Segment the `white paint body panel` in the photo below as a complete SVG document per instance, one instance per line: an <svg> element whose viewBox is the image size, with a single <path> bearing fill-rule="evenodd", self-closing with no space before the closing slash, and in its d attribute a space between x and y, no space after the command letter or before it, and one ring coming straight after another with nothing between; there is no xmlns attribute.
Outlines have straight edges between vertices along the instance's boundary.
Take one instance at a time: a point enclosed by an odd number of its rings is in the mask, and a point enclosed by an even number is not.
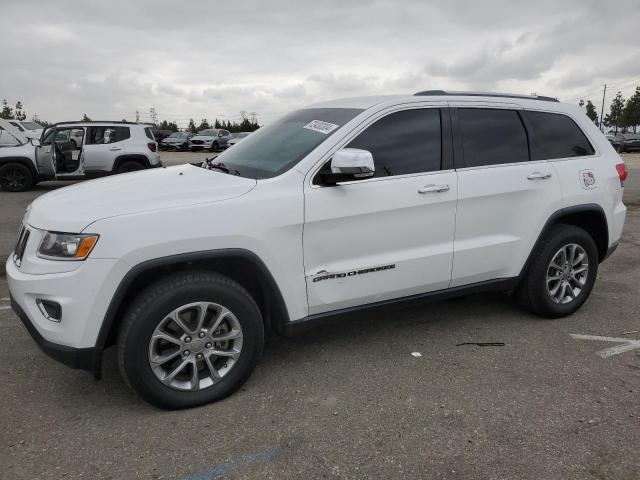
<svg viewBox="0 0 640 480"><path fill-rule="evenodd" d="M457 192L455 171L378 178L331 187L310 187L305 196L304 252L309 309L312 314L446 288L449 286L453 253L453 241ZM346 272L385 265L395 265L392 269L335 279L316 281L320 272L335 273ZM450 190L440 193L417 193L424 185L446 185Z"/></svg>
<svg viewBox="0 0 640 480"><path fill-rule="evenodd" d="M495 165L487 167L467 168L458 170L458 203L455 238L455 250L451 286L454 287L499 278L510 278L518 275L547 219L562 206L560 184L552 165L545 161L504 165ZM551 177L543 180L528 180L528 175L535 172L551 173Z"/></svg>

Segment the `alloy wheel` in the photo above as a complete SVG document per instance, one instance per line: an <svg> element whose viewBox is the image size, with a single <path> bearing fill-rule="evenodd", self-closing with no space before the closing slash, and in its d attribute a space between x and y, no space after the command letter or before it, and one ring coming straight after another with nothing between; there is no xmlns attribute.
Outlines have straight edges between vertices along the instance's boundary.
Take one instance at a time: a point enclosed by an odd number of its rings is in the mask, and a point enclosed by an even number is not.
<svg viewBox="0 0 640 480"><path fill-rule="evenodd" d="M242 350L243 336L240 323L234 314L224 306L210 302L196 302L179 307L167 315L156 327L150 339L148 357L151 368L157 379L166 385L176 390L196 391L204 389L218 382L228 374L237 362Z"/></svg>
<svg viewBox="0 0 640 480"><path fill-rule="evenodd" d="M4 170L1 181L3 185L13 189L19 189L27 182L27 178L24 172L19 168L15 167L10 167Z"/></svg>
<svg viewBox="0 0 640 480"><path fill-rule="evenodd" d="M564 246L556 252L548 266L547 270L546 281L547 291L553 302L557 304L566 304L575 300L586 286L589 270L588 256L584 248L577 244L572 243Z"/></svg>

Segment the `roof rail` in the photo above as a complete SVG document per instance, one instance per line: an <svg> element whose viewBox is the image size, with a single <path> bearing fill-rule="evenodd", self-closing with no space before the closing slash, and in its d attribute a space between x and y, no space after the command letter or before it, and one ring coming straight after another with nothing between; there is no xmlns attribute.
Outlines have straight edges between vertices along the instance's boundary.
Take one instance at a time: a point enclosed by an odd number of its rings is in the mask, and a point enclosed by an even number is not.
<svg viewBox="0 0 640 480"><path fill-rule="evenodd" d="M525 95L501 93L479 92L459 92L439 90L426 90L415 93L414 96L461 96L484 97L514 98L556 102L560 101L556 98L547 96L535 95Z"/></svg>
<svg viewBox="0 0 640 480"><path fill-rule="evenodd" d="M67 121L57 122L49 126L51 127L59 125L76 124L102 124L106 123L113 124L120 124L137 125L141 123L135 122L124 121L118 120L106 120L102 121L98 120L91 120L89 121Z"/></svg>

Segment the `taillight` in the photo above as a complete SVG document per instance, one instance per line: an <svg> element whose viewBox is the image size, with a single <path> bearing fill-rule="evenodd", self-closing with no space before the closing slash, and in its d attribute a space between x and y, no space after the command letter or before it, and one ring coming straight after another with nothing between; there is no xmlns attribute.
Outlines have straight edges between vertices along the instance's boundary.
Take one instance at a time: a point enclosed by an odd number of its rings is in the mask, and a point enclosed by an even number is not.
<svg viewBox="0 0 640 480"><path fill-rule="evenodd" d="M150 142L147 144L150 151L155 152L156 152L157 148L157 146L155 142Z"/></svg>
<svg viewBox="0 0 640 480"><path fill-rule="evenodd" d="M621 163L616 165L616 169L620 179L620 182L623 183L626 179L628 175L628 171L626 165L623 163Z"/></svg>

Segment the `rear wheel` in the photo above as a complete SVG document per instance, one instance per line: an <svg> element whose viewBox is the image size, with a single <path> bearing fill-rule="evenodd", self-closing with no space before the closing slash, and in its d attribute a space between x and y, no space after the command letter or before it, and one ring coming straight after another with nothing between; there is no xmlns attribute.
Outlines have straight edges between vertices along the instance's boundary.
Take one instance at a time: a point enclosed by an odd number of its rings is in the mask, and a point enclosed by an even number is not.
<svg viewBox="0 0 640 480"><path fill-rule="evenodd" d="M588 297L594 285L598 267L598 254L596 245L592 237L583 229L575 226L559 224L554 226L536 248L533 259L524 278L518 289L518 297L523 306L533 312L544 317L555 318L569 315L578 310Z"/></svg>
<svg viewBox="0 0 640 480"><path fill-rule="evenodd" d="M130 160L124 162L118 167L117 172L118 173L126 173L141 170L145 168L144 165L137 161Z"/></svg>
<svg viewBox="0 0 640 480"><path fill-rule="evenodd" d="M34 177L30 169L25 165L18 163L10 163L0 166L0 186L3 190L13 192L19 192L28 190L34 185Z"/></svg>
<svg viewBox="0 0 640 480"><path fill-rule="evenodd" d="M244 383L253 370L262 352L264 332L261 314L253 299L240 285L228 278L212 272L187 272L173 275L153 284L136 298L126 314L119 332L118 345L120 370L127 383L148 402L163 408L187 408L215 401L230 395Z"/></svg>

